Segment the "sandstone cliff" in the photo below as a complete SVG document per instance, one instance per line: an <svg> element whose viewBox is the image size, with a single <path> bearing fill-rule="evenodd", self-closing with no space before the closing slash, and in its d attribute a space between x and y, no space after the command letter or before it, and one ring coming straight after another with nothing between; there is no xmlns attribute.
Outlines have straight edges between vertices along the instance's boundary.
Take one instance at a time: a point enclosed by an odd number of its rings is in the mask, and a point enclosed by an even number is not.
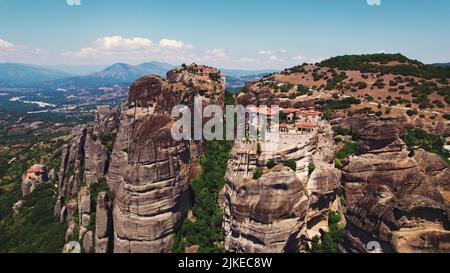
<svg viewBox="0 0 450 273"><path fill-rule="evenodd" d="M352 135L340 136L336 139L327 122L323 122L317 131L308 138L303 137L295 141L281 141L292 145L288 147L280 147L275 151L268 151L263 143L257 153L257 143L236 142L230 160L226 177L226 185L220 199L224 209L225 246L228 251L245 252L279 252L308 250L310 241L328 228L328 213L335 210L346 216L340 224L345 230L340 250L346 252L368 252L367 243L375 241L381 244L383 252L449 252L449 242L448 193L450 178L448 164L437 155L420 150L410 153L402 139L407 129L417 127L413 120L400 112L393 115L358 114L359 107L368 106L363 103L355 106L348 105L332 113L336 118L329 123L335 128L343 128ZM289 79L289 72L266 77L260 81L248 83L241 94L237 96L238 103L246 105L279 105L284 108L293 107L326 106L327 102L342 107L334 96L313 90L302 90L311 94L306 96L298 92L301 85ZM342 172L332 164L337 151L344 147L343 143L353 137L358 145L358 156L347 156L337 161L336 166L343 165ZM297 163L295 177L302 183L298 183L282 169L273 172L266 167L267 162L272 159L279 164L293 159ZM253 175L257 169L263 170L263 175L257 179ZM285 201L281 205L275 196L283 196ZM295 209L300 201L304 200L301 211ZM422 125L418 126L430 132L437 131ZM314 170L308 174L308 166L312 165ZM293 214L284 214L290 208ZM287 225L291 219L296 225ZM272 187L279 180L285 181ZM439 132L447 130L444 126ZM274 237L273 230L278 231Z"/></svg>
<svg viewBox="0 0 450 273"><path fill-rule="evenodd" d="M388 119L378 120L374 118L359 120L359 132L361 132L361 155L351 157L348 164L343 170L343 183L345 191L347 209L346 214L347 224L343 245L345 251L356 252L368 252L367 244L372 241L380 242L383 252L450 252L449 209L449 186L450 170L448 164L441 159L438 155L419 150L413 153L406 151L400 136L402 132L402 122L400 117L393 117Z"/></svg>
<svg viewBox="0 0 450 273"><path fill-rule="evenodd" d="M55 216L59 217L61 222L66 222L68 226L66 233L66 241L80 241L83 251L88 252L94 251L95 247L94 234L96 222L95 214L96 212L95 201L97 197L91 195L91 184L97 184L106 175L109 165L111 155L108 146L112 139L107 140L105 136L113 136L119 125L117 117L119 114L118 109L111 109L108 107L99 107L95 121L91 124L77 126L72 130L69 143L63 147L62 157L60 169L58 173L58 196L54 211Z"/></svg>
<svg viewBox="0 0 450 273"><path fill-rule="evenodd" d="M236 141L231 154L226 175L224 214L225 247L228 251L237 252L296 252L308 249L308 243L314 235L320 234L320 229L327 230L328 214L333 210L340 210L340 205L336 193L342 173L329 163L334 153L333 146L331 127L325 122L321 122L319 127L314 133L303 135L292 135L280 140L280 145L274 150L269 143L260 143L261 150L258 154L258 142L248 142ZM295 162L296 166L295 171L282 165L287 161ZM271 169L266 167L269 160L275 160L279 165ZM259 178L254 177L256 169L263 169L263 175ZM309 168L312 163L316 168L311 174Z"/></svg>
<svg viewBox="0 0 450 273"><path fill-rule="evenodd" d="M203 66L193 66L188 69L177 69L168 73L168 81L157 76L146 76L135 81L130 88L128 100L118 108L98 107L95 123L73 129L70 143L64 148L63 160L59 174L59 197L55 209L55 214L68 223L66 241L75 240L80 241L84 252L93 251L98 253L115 252L171 252L172 233L184 219L190 204L189 184L191 176L191 160L200 157L203 142L185 141L174 141L171 135L171 127L175 120L171 116L172 108L177 105L186 105L192 110L196 95L202 99L204 105L213 104L224 105L224 77L214 78L191 71ZM218 71L211 68L203 68L209 71Z"/></svg>
<svg viewBox="0 0 450 273"><path fill-rule="evenodd" d="M121 125L113 152L108 179L109 187L117 192L113 210L115 252L170 252L172 243L172 234L185 217L189 206L189 183L192 159L198 156L201 143L185 141L173 141L170 130L174 120L170 117L173 106L181 104L188 106L192 111L195 96L201 96L205 106L211 103L222 105L224 100L224 91L220 82L204 79L191 74L184 74L179 71L173 71L169 73L170 82L154 76L150 76L139 79L131 86L128 101L123 107L121 119Z"/></svg>

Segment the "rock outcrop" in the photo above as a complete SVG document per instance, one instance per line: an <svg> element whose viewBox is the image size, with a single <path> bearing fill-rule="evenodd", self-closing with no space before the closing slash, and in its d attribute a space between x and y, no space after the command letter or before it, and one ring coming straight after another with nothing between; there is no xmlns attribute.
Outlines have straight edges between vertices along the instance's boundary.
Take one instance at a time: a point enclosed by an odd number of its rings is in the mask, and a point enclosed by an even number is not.
<svg viewBox="0 0 450 273"><path fill-rule="evenodd" d="M171 113L173 107L180 104L187 106L192 110L195 96L201 96L205 105L212 103L223 103L224 97L224 90L215 89L196 84L196 77L191 75L192 80L188 80L184 74L175 78L176 72L172 72L171 83L156 76L147 76L136 81L130 88L128 101L123 107L121 119L121 125L114 148L108 178L108 184L116 193L113 211L114 235L114 252L171 252L172 236L175 229L185 217L190 203L188 190L192 155L191 151L194 144L188 141L175 141L171 135L171 127L174 122ZM213 81L209 82L214 85Z"/></svg>
<svg viewBox="0 0 450 273"><path fill-rule="evenodd" d="M278 166L255 181L251 179L244 179L232 184L227 184L227 196L225 226L226 237L225 241L226 249L238 252L250 253L273 252L290 252L298 250L298 242L306 227L305 218L308 206L308 199L305 194L302 183L290 168ZM236 181L233 177L226 177L231 180ZM234 175L228 172L229 176Z"/></svg>
<svg viewBox="0 0 450 273"><path fill-rule="evenodd" d="M112 202L110 198L106 192L100 192L97 199L96 214L96 220L95 239L95 253L109 253L113 251L113 231L112 206Z"/></svg>
<svg viewBox="0 0 450 273"><path fill-rule="evenodd" d="M87 134L86 139L84 151L85 151L84 180L89 185L92 183L96 183L100 177L102 177L106 175L108 164L108 152L107 148L101 142L100 137L93 134Z"/></svg>
<svg viewBox="0 0 450 273"><path fill-rule="evenodd" d="M74 194L78 192L81 183L81 179L82 175L80 175L81 168L84 163L84 147L87 134L87 126L83 125L80 125L72 129L70 140L69 144L63 146L62 157L60 169L58 173L58 193L60 197L65 196L69 196Z"/></svg>
<svg viewBox="0 0 450 273"><path fill-rule="evenodd" d="M76 127L72 130L69 143L63 147L62 157L60 169L58 173L58 195L54 210L55 216L59 217L61 223L66 222L68 226L66 233L66 242L75 241L79 241L83 251L90 252L96 249L95 242L97 237L93 229L96 225L96 220L93 216L96 212L96 208L95 204L96 196L91 196L91 186L100 182L102 177L106 175L109 165L111 153L104 142L108 141L112 142L116 131L119 125L119 109L111 109L108 107L98 107L97 117L94 123ZM112 236L112 229L108 229L109 236ZM112 139L101 139L105 135ZM105 251L110 248L105 247Z"/></svg>
<svg viewBox="0 0 450 273"><path fill-rule="evenodd" d="M195 97L200 98L204 106L211 104L223 106L224 101L225 77L216 69L203 66L193 65L185 69L176 69L168 73L168 80L155 76L146 76L136 80L130 88L128 100L115 110L107 106L98 106L95 121L89 124L75 127L72 131L69 143L63 148L62 161L58 177L58 196L54 211L61 221L67 223L66 241L77 239L85 252L94 251L98 253L121 252L171 252L172 235L176 227L183 221L190 204L189 184L192 159L198 159L202 151L202 141L175 141L171 135L171 129L176 119L171 116L173 108L177 105L183 105L193 110Z"/></svg>
<svg viewBox="0 0 450 273"><path fill-rule="evenodd" d="M356 252L368 252L367 244L372 241L380 242L383 252L450 252L449 209L449 201L450 173L448 164L437 155L420 150L413 153L407 152L399 136L402 132L398 119L374 120L368 119L361 123L361 155L351 157L348 164L343 168L343 183L345 191L347 209L346 218L348 222L345 232L343 247L345 251Z"/></svg>
<svg viewBox="0 0 450 273"><path fill-rule="evenodd" d="M90 231L86 232L83 238L82 245L84 253L88 253L93 252L94 249L92 248L94 247L93 242L93 231Z"/></svg>
<svg viewBox="0 0 450 273"><path fill-rule="evenodd" d="M78 214L79 218L78 221L80 229L80 233L79 236L80 240L82 239L89 230L90 223L95 219L91 219L91 214L93 211L91 205L91 199L90 192L88 187L82 187L79 192L78 195Z"/></svg>
<svg viewBox="0 0 450 273"><path fill-rule="evenodd" d="M35 190L36 186L40 184L49 180L49 178L47 172L47 168L45 165L39 164L35 164L24 173L22 177L22 182L21 187L23 196L25 196L29 195Z"/></svg>
<svg viewBox="0 0 450 273"><path fill-rule="evenodd" d="M230 157L225 179L226 183L224 193L218 196L225 200L223 205L224 215L225 247L227 251L235 252L258 253L264 252L274 253L303 251L308 249L308 243L314 235L320 234L320 229L326 230L328 225L328 216L331 210L339 211L340 205L336 193L341 175L340 171L328 162L332 159L334 152L331 127L326 122L322 121L318 129L309 134L284 136L280 139L278 147L274 148L268 143L262 141L258 152L258 142L247 142L236 141ZM266 164L272 159L280 165L268 170ZM282 165L289 161L296 163L296 171ZM254 176L257 169L263 170L263 175L256 180ZM311 163L317 168L310 174Z"/></svg>
<svg viewBox="0 0 450 273"><path fill-rule="evenodd" d="M164 116L147 116L143 120L134 124L136 128L134 133L131 137L130 145L127 149L127 161L123 168L122 182L118 186L113 212L114 221L115 243L114 252L169 252L171 248L171 237L175 227L184 216L188 207L187 192L189 181L189 148L186 143L173 141L168 124L172 121ZM118 139L122 138L120 130Z"/></svg>

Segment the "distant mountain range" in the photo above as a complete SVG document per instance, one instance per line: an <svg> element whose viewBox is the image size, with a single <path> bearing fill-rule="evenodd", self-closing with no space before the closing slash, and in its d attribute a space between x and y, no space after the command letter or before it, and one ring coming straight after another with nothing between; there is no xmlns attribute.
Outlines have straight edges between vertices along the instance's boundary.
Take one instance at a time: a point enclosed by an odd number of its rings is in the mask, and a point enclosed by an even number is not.
<svg viewBox="0 0 450 273"><path fill-rule="evenodd" d="M52 85L63 86L74 85L82 87L88 87L123 83L124 84L128 84L132 82L136 79L146 75L152 74L164 77L168 71L176 67L169 64L156 62L150 62L148 63L144 63L136 66L123 63L116 63L99 72L98 72L83 76L77 76L61 79L49 83Z"/></svg>
<svg viewBox="0 0 450 273"><path fill-rule="evenodd" d="M81 76L77 74L82 71L88 71L95 67L81 66L51 66L54 67L59 67L65 71L54 69L48 67L40 67L31 65L8 63L0 64L0 85L15 86L45 85L56 86L62 86L73 85L81 87L88 87L112 84L125 83L131 83L136 79L145 75L152 74L158 75L164 77L168 71L176 67L169 64L157 62L149 62L135 66L122 63L116 63L100 71ZM70 73L64 72L70 70L78 73Z"/></svg>
<svg viewBox="0 0 450 273"><path fill-rule="evenodd" d="M140 77L151 74L165 77L167 72L177 67L170 64L153 61L137 65L133 65L122 63L117 63L105 68L99 72L95 72L84 75L79 75L89 71L95 71L94 68L104 68L101 66L73 66L65 65L40 67L31 65L10 63L0 64L0 85L17 86L28 86L32 85L62 87L72 86L81 87L92 87L104 85L119 84L129 84ZM221 69L222 73L238 82L253 76L264 75L269 73L276 72L276 70L250 70L228 69Z"/></svg>
<svg viewBox="0 0 450 273"><path fill-rule="evenodd" d="M431 65L436 66L444 67L449 66L450 66L450 63L436 63Z"/></svg>
<svg viewBox="0 0 450 273"><path fill-rule="evenodd" d="M101 71L108 67L110 65L67 65L62 64L58 65L43 65L42 67L49 69L61 71L73 75L71 76L76 76L87 75L100 71Z"/></svg>
<svg viewBox="0 0 450 273"><path fill-rule="evenodd" d="M45 68L29 65L24 64L8 63L0 64L0 83L5 84L24 84L44 82L65 78L72 76L71 74L57 70Z"/></svg>

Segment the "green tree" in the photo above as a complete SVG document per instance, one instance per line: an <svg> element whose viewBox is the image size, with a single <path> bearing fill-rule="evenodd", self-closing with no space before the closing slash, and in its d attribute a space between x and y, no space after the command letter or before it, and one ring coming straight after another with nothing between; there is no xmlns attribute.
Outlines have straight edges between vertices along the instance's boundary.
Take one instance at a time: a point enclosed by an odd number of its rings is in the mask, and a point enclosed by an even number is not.
<svg viewBox="0 0 450 273"><path fill-rule="evenodd" d="M274 159L272 159L268 161L267 164L267 168L270 169L274 168L276 165L276 163Z"/></svg>
<svg viewBox="0 0 450 273"><path fill-rule="evenodd" d="M262 178L263 173L262 169L258 168L256 168L253 175L253 179L256 180L260 178L261 176Z"/></svg>
<svg viewBox="0 0 450 273"><path fill-rule="evenodd" d="M297 169L297 164L295 160L289 160L285 162L284 161L284 165L287 167L288 167L294 171L298 170Z"/></svg>
<svg viewBox="0 0 450 273"><path fill-rule="evenodd" d="M308 172L310 176L314 171L316 167L315 167L314 163L310 163L308 167Z"/></svg>

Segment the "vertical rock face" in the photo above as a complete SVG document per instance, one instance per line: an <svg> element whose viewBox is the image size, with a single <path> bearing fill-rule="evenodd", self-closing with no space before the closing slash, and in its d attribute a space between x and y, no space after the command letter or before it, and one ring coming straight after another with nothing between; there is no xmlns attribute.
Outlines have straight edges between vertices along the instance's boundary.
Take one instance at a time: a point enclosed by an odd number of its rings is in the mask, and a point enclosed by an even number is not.
<svg viewBox="0 0 450 273"><path fill-rule="evenodd" d="M171 83L156 76L149 76L141 78L134 82L130 89L128 102L123 105L119 130L113 151L107 179L110 189L116 192L113 210L114 236L114 252L170 252L172 243L172 235L175 229L185 217L190 202L189 197L189 183L191 159L198 156L198 143L186 141L174 141L171 135L171 127L175 120L171 116L172 108L177 105L186 105L192 110L195 96L201 96L204 104L217 103L223 104L224 98L224 91L220 84L207 78L201 78L182 71L171 71Z"/></svg>
<svg viewBox="0 0 450 273"><path fill-rule="evenodd" d="M367 243L378 240L385 252L415 252L419 251L430 252L450 251L449 212L449 189L450 173L448 164L442 160L439 156L419 150L413 155L405 150L399 136L400 132L397 118L388 120L367 120L361 124L361 138L363 155L351 157L349 163L343 170L343 183L345 191L347 207L346 217L348 222L345 233L343 245L346 251L355 252L367 252Z"/></svg>
<svg viewBox="0 0 450 273"><path fill-rule="evenodd" d="M89 185L96 182L100 177L104 176L106 171L108 158L108 153L107 149L101 142L98 136L91 135L87 135L85 145L85 164L84 181Z"/></svg>
<svg viewBox="0 0 450 273"><path fill-rule="evenodd" d="M225 80L218 70L203 66L191 66L185 69L177 69L170 72L170 82L157 76L147 76L135 81L130 88L128 101L115 110L107 106L97 107L95 122L72 129L70 143L64 147L61 166L58 175L58 196L54 211L55 215L60 217L61 222L68 222L66 241L76 239L82 243L85 252L93 250L98 253L117 252L167 252L171 251L172 237L175 228L184 218L190 203L188 190L191 166L191 159L197 159L202 151L202 141L174 141L171 134L172 125L176 120L171 117L172 107L182 104L193 110L195 96L200 96L204 106L211 104L223 106ZM73 194L78 194L78 198L72 198ZM100 190L97 196L90 196Z"/></svg>
<svg viewBox="0 0 450 273"><path fill-rule="evenodd" d="M79 191L82 183L89 185L92 183L96 183L99 178L105 175L109 165L110 157L109 151L102 142L100 136L104 133L111 134L116 131L119 126L119 109L111 109L108 107L99 106L96 121L92 124L84 125L80 125L72 129L69 143L63 147L60 168L58 174L58 196L60 197L73 195ZM55 214L59 214L56 208L62 208L61 204L55 205Z"/></svg>
<svg viewBox="0 0 450 273"><path fill-rule="evenodd" d="M97 201L96 214L95 245L95 253L108 253L112 252L113 248L113 241L112 234L113 236L112 215L112 203L106 192L101 192L99 195Z"/></svg>
<svg viewBox="0 0 450 273"><path fill-rule="evenodd" d="M91 196L90 188L92 184L97 183L100 177L105 176L109 165L110 157L110 152L102 142L100 135L105 134L112 135L119 125L118 113L118 109L111 109L108 107L99 107L96 119L94 123L76 127L72 130L69 143L63 149L60 169L58 173L58 197L54 209L55 216L59 217L61 223L67 222L68 226L66 233L66 242L73 240L78 240L86 253L94 250L94 242L95 236L93 228L96 220L92 217L96 208L93 204L92 200L96 200L96 196Z"/></svg>
<svg viewBox="0 0 450 273"><path fill-rule="evenodd" d="M223 197L225 241L225 247L228 251L237 252L259 253L264 252L274 253L302 251L306 246L307 241L319 233L320 228L326 229L330 210L339 210L340 206L335 192L338 187L341 174L334 166L328 163L332 158L334 152L331 127L325 122L321 122L317 132L300 136L294 135L280 141L281 145L274 149L262 142L258 153L257 142L247 143L236 141L232 151L225 178L226 182ZM281 165L283 163L290 160L296 162L296 172ZM269 160L274 160L280 164L270 170L266 166ZM263 170L263 175L255 180L253 175L258 167ZM308 165L313 164L317 167L310 176Z"/></svg>
<svg viewBox="0 0 450 273"><path fill-rule="evenodd" d="M146 118L141 122L135 123L136 128L132 137L132 141L128 149L128 159L123 178L123 182L118 187L113 211L115 232L115 252L169 252L171 248L171 236L177 224L182 218L186 212L188 202L186 193L189 183L189 148L186 143L172 141L169 128L164 129L171 121L166 117L157 115Z"/></svg>
<svg viewBox="0 0 450 273"><path fill-rule="evenodd" d="M71 142L63 147L62 158L60 169L58 173L58 192L59 196L71 195L78 192L81 181L80 180L80 168L84 163L84 148L87 132L86 126L77 126L72 130L71 135Z"/></svg>
<svg viewBox="0 0 450 273"><path fill-rule="evenodd" d="M93 246L94 248L93 241L93 231L89 231L84 235L82 243L83 241L82 247L83 245L83 250L85 253L89 253L93 251Z"/></svg>
<svg viewBox="0 0 450 273"><path fill-rule="evenodd" d="M79 218L78 222L80 227L80 232L79 236L80 240L82 239L88 230L90 223L95 219L91 219L91 215L90 215L92 211L91 202L91 198L90 194L89 189L88 187L82 187L79 192L78 195L78 212Z"/></svg>
<svg viewBox="0 0 450 273"><path fill-rule="evenodd" d="M293 171L286 167L279 166L255 181L248 179L241 180L237 183L227 185L225 230L227 234L225 244L227 249L237 252L253 253L270 252L280 252L295 251L298 247L298 242L306 226L305 220L308 204L308 199L304 193L302 184Z"/></svg>

